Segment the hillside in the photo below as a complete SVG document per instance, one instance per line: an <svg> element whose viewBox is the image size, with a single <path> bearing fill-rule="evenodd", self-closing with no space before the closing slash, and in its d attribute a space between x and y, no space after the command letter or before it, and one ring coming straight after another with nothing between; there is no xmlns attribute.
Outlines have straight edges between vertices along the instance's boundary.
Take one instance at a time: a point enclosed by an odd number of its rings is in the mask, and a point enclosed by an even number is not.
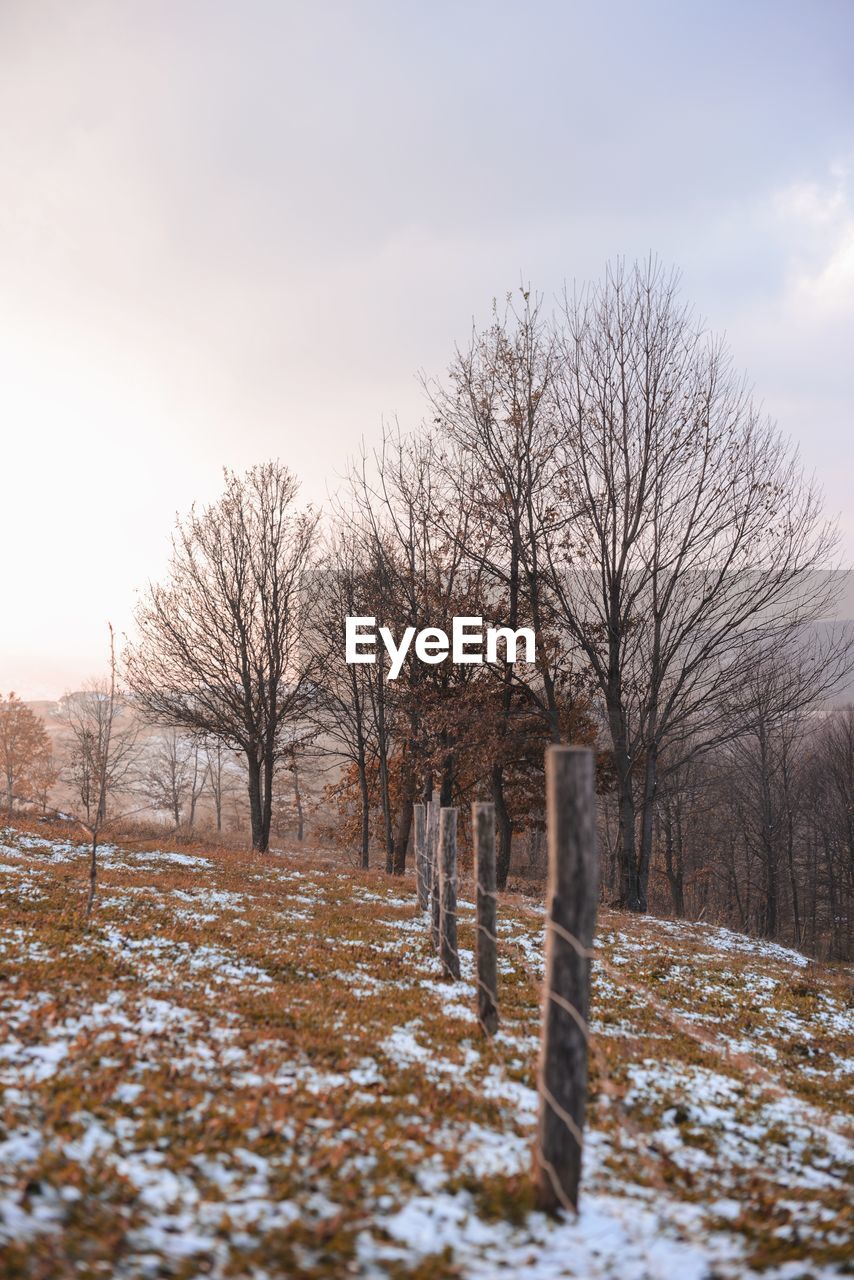
<svg viewBox="0 0 854 1280"><path fill-rule="evenodd" d="M442 982L409 883L288 852L260 858L204 849L137 845L107 850L92 929L81 930L86 853L60 834L9 828L0 833L0 1085L0 1271L5 1277L402 1276L651 1277L815 1277L850 1273L852 1012L849 975L720 929L601 912L594 970L592 1088L582 1205L578 1221L551 1222L531 1210L530 1181L543 909L517 897L499 902L501 1031L492 1045L482 1039L473 1012L471 903L461 907L462 982Z"/></svg>

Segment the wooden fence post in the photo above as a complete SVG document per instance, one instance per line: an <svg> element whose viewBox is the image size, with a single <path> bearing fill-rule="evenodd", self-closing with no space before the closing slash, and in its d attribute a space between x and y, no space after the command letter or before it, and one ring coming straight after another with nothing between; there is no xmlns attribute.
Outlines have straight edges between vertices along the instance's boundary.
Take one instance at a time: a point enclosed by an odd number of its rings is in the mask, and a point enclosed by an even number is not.
<svg viewBox="0 0 854 1280"><path fill-rule="evenodd" d="M595 800L595 767L593 751L581 747L551 746L546 753L546 788L549 872L546 920L545 955L546 960L539 1070L539 1121L537 1147L537 1189L539 1206L549 1212L577 1209L587 1088L590 969L598 887Z"/></svg>
<svg viewBox="0 0 854 1280"><path fill-rule="evenodd" d="M483 1032L490 1036L495 1034L499 1021L497 1003L496 870L495 861L495 807L493 803L475 802L472 806L472 824L474 839L477 925L476 938L478 1017Z"/></svg>
<svg viewBox="0 0 854 1280"><path fill-rule="evenodd" d="M428 903L428 896L426 862L426 813L424 804L417 802L414 806L414 846L417 896L419 909L423 911L427 909Z"/></svg>
<svg viewBox="0 0 854 1280"><path fill-rule="evenodd" d="M440 809L439 836L439 870L441 910L440 919L440 956L443 970L446 975L456 979L460 978L460 966L457 945L457 810L454 806Z"/></svg>
<svg viewBox="0 0 854 1280"><path fill-rule="evenodd" d="M440 882L438 861L440 804L439 798L437 797L429 802L428 811L428 861L430 869L431 933L433 949L438 952L440 940Z"/></svg>
<svg viewBox="0 0 854 1280"><path fill-rule="evenodd" d="M438 841L438 824L439 804L438 799L432 799L425 804L426 824L425 851L425 875L429 910L435 871L436 850Z"/></svg>

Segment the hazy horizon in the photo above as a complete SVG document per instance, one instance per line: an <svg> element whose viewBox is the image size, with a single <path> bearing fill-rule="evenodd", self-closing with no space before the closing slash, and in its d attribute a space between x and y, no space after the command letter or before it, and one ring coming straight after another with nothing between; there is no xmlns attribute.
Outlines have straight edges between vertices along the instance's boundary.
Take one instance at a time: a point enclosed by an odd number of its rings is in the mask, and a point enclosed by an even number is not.
<svg viewBox="0 0 854 1280"><path fill-rule="evenodd" d="M108 619L120 634L129 627L136 590L163 572L174 515L218 495L222 466L241 468L277 455L302 479L304 500L321 503L360 439L377 441L383 417L414 428L423 414L418 370L440 376L473 322L487 321L492 300L526 281L550 300L567 280L598 278L608 258L655 255L681 269L684 294L714 330L727 332L734 360L825 489L828 514L839 516L845 560L854 563L854 518L849 489L854 467L854 85L850 73L854 7L845 3L725 3L703 12L668 3L487 5L203 3L13 3L0 8L0 99L6 124L0 144L3 300L0 321L5 606L0 627L0 691L50 699L105 669Z"/></svg>

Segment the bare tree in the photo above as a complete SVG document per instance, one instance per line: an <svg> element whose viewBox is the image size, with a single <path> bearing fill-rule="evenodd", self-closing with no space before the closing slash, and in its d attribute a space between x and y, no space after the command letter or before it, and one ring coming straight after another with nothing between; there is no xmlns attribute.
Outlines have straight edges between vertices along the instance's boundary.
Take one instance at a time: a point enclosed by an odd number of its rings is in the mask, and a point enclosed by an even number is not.
<svg viewBox="0 0 854 1280"><path fill-rule="evenodd" d="M434 425L444 436L440 460L453 498L437 509L448 537L464 540L460 550L483 571L486 599L507 627L532 626L537 638L536 675L503 660L494 673L501 685L499 714L495 718L495 740L490 761L489 787L496 810L498 839L497 884L503 889L510 866L513 823L507 796L508 756L513 756L512 729L523 714L530 729L532 709L541 714L548 738L555 743L561 736L561 701L573 676L571 657L554 626L548 582L546 544L566 522L568 512L555 501L555 472L558 435L554 388L560 356L559 343L543 316L541 301L523 289L518 307L509 297L503 314L495 306L492 322L483 332L474 331L468 348L456 350L446 383L426 383ZM470 520L461 524L455 514L469 506Z"/></svg>
<svg viewBox="0 0 854 1280"><path fill-rule="evenodd" d="M364 546L348 522L339 520L324 549L322 567L317 577L318 589L311 611L311 634L319 671L317 695L311 710L311 718L317 732L316 751L356 770L361 815L360 830L360 865L369 866L371 790L371 763L376 760L379 745L372 669L366 665L342 663L345 646L345 617L361 615L369 607L374 593L370 566L366 566Z"/></svg>
<svg viewBox="0 0 854 1280"><path fill-rule="evenodd" d="M71 742L69 774L79 798L78 821L90 840L89 885L86 906L86 918L90 917L97 885L97 852L100 838L108 824L122 816L111 811L111 800L132 783L137 760L138 731L117 686L117 672L113 629L110 625L110 674L106 681L92 682L81 692L64 696L61 711Z"/></svg>
<svg viewBox="0 0 854 1280"><path fill-rule="evenodd" d="M277 835L284 835L295 827L297 842L302 843L305 838L306 814L306 788L305 783L306 771L310 761L324 753L316 751L310 731L293 738L284 748L275 777L275 792L273 810L273 829Z"/></svg>
<svg viewBox="0 0 854 1280"><path fill-rule="evenodd" d="M827 696L844 680L850 668L850 652L831 631L808 633L782 647L775 636L755 648L750 666L744 665L738 687L732 690L730 712L734 733L724 752L729 764L728 807L737 813L736 825L747 860L746 876L749 880L752 862L762 876L756 896L756 919L746 921L769 939L780 936L784 887L788 903L791 941L800 948L804 935L803 886L800 864L807 799L805 788L810 761L815 757L814 724Z"/></svg>
<svg viewBox="0 0 854 1280"><path fill-rule="evenodd" d="M239 759L236 759L234 753L224 746L221 740L208 738L204 742L203 747L206 779L214 809L214 815L217 833L223 830L223 819L226 800L236 792L238 788L244 785L242 772L239 768Z"/></svg>
<svg viewBox="0 0 854 1280"><path fill-rule="evenodd" d="M754 404L745 385L732 372L722 344L709 338L677 297L677 281L653 262L632 269L610 268L602 284L566 299L561 334L562 355L555 393L560 420L557 498L573 516L550 546L551 579L566 629L587 657L601 696L612 747L619 809L620 903L630 909L645 910L653 837L653 820L662 744L683 738L707 745L717 731L723 692L737 687L759 639L783 638L827 611L833 581L814 572L831 564L835 532L822 518L820 494L804 476L796 454Z"/></svg>
<svg viewBox="0 0 854 1280"><path fill-rule="evenodd" d="M301 844L304 839L305 821L305 814L301 787L299 767L299 755L297 749L293 747L286 757L288 770L293 780L294 803L297 821L297 839Z"/></svg>
<svg viewBox="0 0 854 1280"><path fill-rule="evenodd" d="M369 458L364 452L350 470L350 485L357 522L372 570L374 617L399 635L407 628L449 625L454 613L477 611L483 571L465 555L474 495L456 503L437 460L437 445L429 435L406 436L395 429L385 431L381 447ZM440 773L442 805L452 804L457 748L449 714L425 715L427 706L446 711L470 681L472 668L445 663L430 667L408 656L393 683L387 677L386 664L378 655L372 687L381 796L386 830L386 868L395 874L404 873L415 799L419 792L430 799L434 768ZM394 750L397 808L395 823L389 798L389 759ZM453 510L454 533L447 535L445 508L449 501Z"/></svg>
<svg viewBox="0 0 854 1280"><path fill-rule="evenodd" d="M191 831L194 825L197 805L205 787L208 775L208 764L198 737L185 735L174 729L167 729L156 737L146 753L142 780L144 791L154 808L170 813L177 830L184 822Z"/></svg>
<svg viewBox="0 0 854 1280"><path fill-rule="evenodd" d="M828 716L816 729L811 742L804 781L806 815L805 848L810 896L809 908L805 913L805 926L809 931L812 950L818 950L823 937L827 938L827 951L830 959L850 960L854 943L854 706L849 704Z"/></svg>
<svg viewBox="0 0 854 1280"><path fill-rule="evenodd" d="M47 813L49 793L59 779L60 773L52 748L48 742L46 750L38 754L33 762L28 775L29 788L33 797L38 803L43 814Z"/></svg>
<svg viewBox="0 0 854 1280"><path fill-rule="evenodd" d="M312 699L311 652L300 640L305 611L303 593L318 516L294 509L298 483L285 466L272 461L241 476L225 471L225 491L220 500L176 523L169 577L164 584L150 586L135 615L141 639L126 652L127 679L141 707L154 722L188 729L217 740L246 757L253 848L265 851L269 844L274 773L284 726L300 721Z"/></svg>
<svg viewBox="0 0 854 1280"><path fill-rule="evenodd" d="M399 429L385 429L381 448L370 455L364 448L351 465L348 474L351 508L339 510L339 518L349 537L360 542L370 573L359 583L360 594L366 593L378 626L386 626L399 634L410 624L418 629L429 624L425 614L425 576L428 571L431 526L427 514L432 500L432 447L429 440L404 438ZM391 684L382 654L377 655L368 687L372 719L375 726L379 790L382 809L386 872L403 873L413 804L418 787L418 699L406 696L424 672L412 664ZM391 795L390 756L396 744L400 769L401 792L396 824Z"/></svg>
<svg viewBox="0 0 854 1280"><path fill-rule="evenodd" d="M668 759L666 751L660 756L660 770L665 776L660 780L656 813L657 831L663 852L665 873L670 891L673 914L680 918L685 916L686 853L691 844L692 828L703 791L704 780L701 760L691 751L689 743L689 749L676 760Z"/></svg>

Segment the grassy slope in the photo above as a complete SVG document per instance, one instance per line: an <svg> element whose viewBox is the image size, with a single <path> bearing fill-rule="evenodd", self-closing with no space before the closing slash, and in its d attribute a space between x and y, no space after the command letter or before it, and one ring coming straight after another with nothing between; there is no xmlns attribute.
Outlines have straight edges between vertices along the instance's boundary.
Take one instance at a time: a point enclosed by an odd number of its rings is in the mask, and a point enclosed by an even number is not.
<svg viewBox="0 0 854 1280"><path fill-rule="evenodd" d="M791 1278L842 1273L853 1244L845 1223L850 1201L851 1009L847 974L807 966L797 955L707 927L602 914L595 967L593 1085L580 1220L552 1223L529 1210L543 912L516 898L500 903L502 1031L494 1044L484 1043L472 1014L472 907L460 908L464 982L443 984L407 884L287 855L266 858L140 846L108 853L91 931L81 929L85 853L59 837L8 829L0 834L0 1086L0 1275L11 1277L120 1276L537 1276L690 1277L748 1275L748 1267Z"/></svg>

